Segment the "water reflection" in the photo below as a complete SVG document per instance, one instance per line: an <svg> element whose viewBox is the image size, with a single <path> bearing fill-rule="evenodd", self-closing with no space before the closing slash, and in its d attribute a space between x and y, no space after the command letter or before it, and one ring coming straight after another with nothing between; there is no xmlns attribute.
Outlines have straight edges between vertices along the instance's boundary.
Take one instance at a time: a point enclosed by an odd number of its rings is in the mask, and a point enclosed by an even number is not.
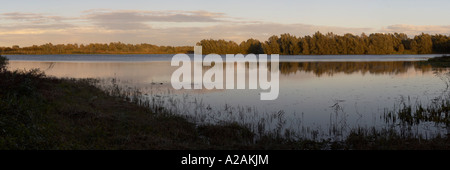
<svg viewBox="0 0 450 170"><path fill-rule="evenodd" d="M432 68L431 65L425 64L419 64L422 62L399 61L394 62L285 62L280 64L280 69L281 73L285 75L295 73L299 71L310 72L314 73L317 76L328 75L332 75L338 73L352 74L358 72L362 74L370 73L371 74L394 74L407 73L408 69L413 68L418 71L427 72L431 71Z"/></svg>
<svg viewBox="0 0 450 170"><path fill-rule="evenodd" d="M398 108L400 102L419 103L425 105L432 100L440 96L447 87L448 80L442 75L449 71L445 68L436 68L428 64L412 61L384 61L362 62L280 62L280 90L279 99L272 101L259 101L259 90L173 90L170 84L170 78L176 67L171 67L168 61L139 62L46 62L10 61L9 70L39 68L48 75L58 77L85 78L94 78L101 79L104 87L108 86L112 78L117 80L122 87L136 87L154 101L158 101L175 112L181 114L190 116L195 121L203 122L236 121L242 123L265 124L264 129L269 130L277 128L280 122L287 128L293 129L303 134L311 134L312 129L322 129L324 136L331 133L340 133L339 129L357 126L383 126L385 121L381 120L386 108ZM429 124L419 124L421 128L429 128ZM234 67L248 67L242 63ZM204 67L204 72L210 67ZM440 129L446 132L445 128Z"/></svg>
<svg viewBox="0 0 450 170"><path fill-rule="evenodd" d="M147 62L137 63L127 62L123 63L117 62L109 62L104 63L98 62L85 63L71 62L60 62L18 61L10 61L9 70L28 70L34 68L38 68L43 71L48 75L59 77L86 78L94 78L115 77L127 79L136 79L148 81L167 81L172 72L177 68L171 67L169 62ZM402 61L396 61L378 62L373 62L280 62L279 67L281 75L287 75L294 74L298 72L310 72L319 77L323 75L327 75L331 76L338 73L353 74L353 73L370 74L401 74L405 73L412 68L418 72L426 73L432 71L438 71L447 70L444 68L433 68L431 65L420 62ZM204 71L212 67L203 66ZM245 66L236 64L234 68ZM270 70L270 61L268 64ZM248 69L248 64L245 65Z"/></svg>

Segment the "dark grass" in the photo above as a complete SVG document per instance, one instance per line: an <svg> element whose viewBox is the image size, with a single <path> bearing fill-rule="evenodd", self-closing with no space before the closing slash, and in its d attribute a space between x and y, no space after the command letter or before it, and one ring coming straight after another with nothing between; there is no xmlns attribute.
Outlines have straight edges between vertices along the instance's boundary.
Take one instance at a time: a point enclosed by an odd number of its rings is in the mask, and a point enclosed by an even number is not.
<svg viewBox="0 0 450 170"><path fill-rule="evenodd" d="M345 143L340 144L339 148L361 150L446 150L450 149L450 141L448 136L444 136L438 135L432 138L425 139L421 136L418 136L414 134L402 133L389 128L380 130L373 128L356 128L351 130L350 134L344 142Z"/></svg>
<svg viewBox="0 0 450 170"><path fill-rule="evenodd" d="M426 139L412 135L401 134L392 130L379 130L367 128L354 128L348 137L342 141L333 141L328 140L318 141L306 139L297 139L274 133L257 134L245 126L231 122L214 125L196 125L177 115L170 113L164 109L152 109L147 105L137 102L129 97L105 91L94 86L96 80L84 79L59 79L45 76L40 70L20 71L11 72L5 69L7 62L5 58L0 56L0 149L70 150L75 149L89 150L98 149L110 150L123 149L154 149L158 150L175 149L213 149L217 150L228 149L307 149L311 150L330 149L450 149L448 136L442 136Z"/></svg>
<svg viewBox="0 0 450 170"><path fill-rule="evenodd" d="M426 61L422 62L425 64L428 64L434 67L450 67L450 55L445 55L438 57L430 58Z"/></svg>
<svg viewBox="0 0 450 170"><path fill-rule="evenodd" d="M428 59L428 62L450 62L450 55L442 55L444 56L436 57Z"/></svg>

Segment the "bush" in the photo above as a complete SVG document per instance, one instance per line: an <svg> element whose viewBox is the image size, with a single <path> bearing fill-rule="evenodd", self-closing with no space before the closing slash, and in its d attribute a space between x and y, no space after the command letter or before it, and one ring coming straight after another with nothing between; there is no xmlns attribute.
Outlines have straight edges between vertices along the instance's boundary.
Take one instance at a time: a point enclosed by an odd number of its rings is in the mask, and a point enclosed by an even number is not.
<svg viewBox="0 0 450 170"><path fill-rule="evenodd" d="M5 57L0 55L0 71L2 71L6 70L6 66L8 63L8 59Z"/></svg>

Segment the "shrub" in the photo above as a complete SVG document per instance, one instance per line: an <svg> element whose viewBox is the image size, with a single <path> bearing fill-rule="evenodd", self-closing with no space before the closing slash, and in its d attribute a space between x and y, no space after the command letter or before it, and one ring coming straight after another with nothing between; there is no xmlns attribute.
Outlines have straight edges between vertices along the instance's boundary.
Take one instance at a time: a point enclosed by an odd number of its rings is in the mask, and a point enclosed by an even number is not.
<svg viewBox="0 0 450 170"><path fill-rule="evenodd" d="M2 71L6 70L6 66L8 63L8 59L5 57L0 55L0 71Z"/></svg>

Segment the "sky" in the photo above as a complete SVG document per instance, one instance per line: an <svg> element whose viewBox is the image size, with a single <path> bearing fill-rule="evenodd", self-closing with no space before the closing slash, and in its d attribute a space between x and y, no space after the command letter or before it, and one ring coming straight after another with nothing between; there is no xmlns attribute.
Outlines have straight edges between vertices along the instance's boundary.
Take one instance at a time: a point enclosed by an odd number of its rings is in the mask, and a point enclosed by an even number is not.
<svg viewBox="0 0 450 170"><path fill-rule="evenodd" d="M213 0L94 0L11 0L2 2L0 8L0 46L8 46L17 45L21 46L39 45L47 43L57 44L78 43L78 44L120 42L133 44L146 43L158 45L171 45L176 46L187 45L191 46L202 39L224 39L239 42L252 38L264 41L270 36L288 33L297 36L313 35L317 30L324 33L331 32L338 34L351 33L357 35L375 33L388 33L401 32L412 36L422 33L450 35L450 0L308 0L223 0L219 1Z"/></svg>

